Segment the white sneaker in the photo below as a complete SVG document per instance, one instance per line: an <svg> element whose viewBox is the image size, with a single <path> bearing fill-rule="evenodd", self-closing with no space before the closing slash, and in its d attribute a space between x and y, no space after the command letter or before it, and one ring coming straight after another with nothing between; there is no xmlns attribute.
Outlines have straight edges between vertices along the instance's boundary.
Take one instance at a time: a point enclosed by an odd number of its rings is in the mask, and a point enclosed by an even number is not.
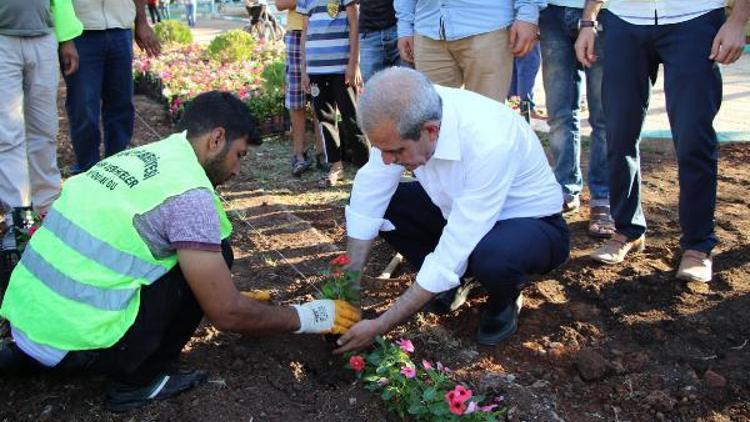
<svg viewBox="0 0 750 422"><path fill-rule="evenodd" d="M712 278L712 259L710 255L696 250L686 250L683 254L676 276L679 279L689 281L709 282Z"/></svg>

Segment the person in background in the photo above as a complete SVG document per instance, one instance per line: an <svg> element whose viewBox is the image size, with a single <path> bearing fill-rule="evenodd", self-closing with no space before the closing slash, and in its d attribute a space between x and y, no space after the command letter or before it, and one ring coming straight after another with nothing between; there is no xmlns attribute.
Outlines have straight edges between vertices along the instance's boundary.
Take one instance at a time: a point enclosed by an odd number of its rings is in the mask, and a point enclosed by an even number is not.
<svg viewBox="0 0 750 422"><path fill-rule="evenodd" d="M600 27L597 32L596 54L598 59L587 68L576 60L575 45L583 9L584 0L549 0L549 6L541 12L539 17L541 53L544 64L542 71L550 129L549 139L555 163L554 168L555 175L563 191L564 203L563 208L566 213L579 212L581 201L580 197L584 182L581 169L581 133L580 126L581 100L584 83L586 88L586 96L591 132L587 182L590 195L588 233L596 238L610 238L614 233L614 222L610 214L610 209L607 155L607 130L602 101L602 82L605 58L604 41L607 31Z"/></svg>
<svg viewBox="0 0 750 422"><path fill-rule="evenodd" d="M360 66L364 83L377 72L387 67L403 65L398 48L397 22L392 0L360 0L359 7Z"/></svg>
<svg viewBox="0 0 750 422"><path fill-rule="evenodd" d="M147 5L151 19L152 24L157 24L155 23L161 22L161 17L160 12L158 6L158 0L147 0Z"/></svg>
<svg viewBox="0 0 750 422"><path fill-rule="evenodd" d="M277 0L275 5L278 10L287 10L287 26L284 38L286 49L285 84L285 106L289 111L291 119L292 139L293 152L290 160L292 175L299 177L312 166L312 157L308 157L304 147L306 114L305 107L307 100L306 94L302 84L302 64L301 39L304 22L303 16L296 12L296 0ZM315 158L317 169L328 171L320 129L317 119L313 117L316 154Z"/></svg>
<svg viewBox="0 0 750 422"><path fill-rule="evenodd" d="M343 162L350 152L353 165L360 166L367 162L369 155L369 143L357 125L355 101L357 90L361 89L362 81L359 66L359 46L357 6L354 0L299 0L297 4L297 11L304 16L301 50L303 54L302 66L303 87L312 97L314 110L323 130L328 160L331 165L329 172L321 181L321 186L335 186L343 176ZM343 134L339 131L337 111L341 114L341 127Z"/></svg>
<svg viewBox="0 0 750 422"><path fill-rule="evenodd" d="M0 157L0 204L8 204L10 209L3 213L3 224L6 228L0 236L0 250L11 251L16 249L16 226L21 227L22 221L13 221L13 214L19 215L32 207L42 215L57 197L61 187L61 175L58 168L56 136L58 131L57 97L60 67L67 78L76 73L79 63L79 57L73 40L83 32L83 26L75 15L71 0L3 0L0 4L0 91Z"/></svg>
<svg viewBox="0 0 750 422"><path fill-rule="evenodd" d="M676 277L685 281L708 282L712 279L712 251L717 243L714 217L716 201L719 145L713 122L722 101L722 82L719 64L729 65L739 59L745 47L744 26L750 18L750 0L736 0L730 17L725 18L725 0L663 1L647 7L639 0L610 0L600 18L605 31L604 50L603 102L607 127L610 198L616 230L614 237L591 254L592 259L605 264L615 264L623 261L630 252L644 250L646 223L640 199L641 176L639 147L640 133L649 101L650 89L656 78L659 65L663 63L666 106L677 157L679 186L679 222L682 234L680 241L682 256ZM577 59L590 68L597 60L597 19L603 0L586 0L576 47Z"/></svg>
<svg viewBox="0 0 750 422"><path fill-rule="evenodd" d="M198 4L198 0L184 0L184 6L187 23L190 28L195 27L196 23L197 10Z"/></svg>
<svg viewBox="0 0 750 422"><path fill-rule="evenodd" d="M519 104L522 114L526 114L525 117L530 120L532 118L546 120L546 116L539 110L537 110L534 100L534 88L537 75L541 65L541 56L539 43L535 42L531 51L523 56L514 58L513 70L510 89L508 95L508 99L513 103Z"/></svg>
<svg viewBox="0 0 750 422"><path fill-rule="evenodd" d="M171 19L170 4L171 0L158 0L158 5L160 14L163 19Z"/></svg>

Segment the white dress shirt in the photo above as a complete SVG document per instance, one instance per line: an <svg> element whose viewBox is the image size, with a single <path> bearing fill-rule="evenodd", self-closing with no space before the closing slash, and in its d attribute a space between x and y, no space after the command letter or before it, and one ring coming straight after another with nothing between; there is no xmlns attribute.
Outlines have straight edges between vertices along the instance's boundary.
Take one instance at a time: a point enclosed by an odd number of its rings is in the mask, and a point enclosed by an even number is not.
<svg viewBox="0 0 750 422"><path fill-rule="evenodd" d="M725 6L725 0L608 0L606 4L609 11L629 23L637 25L663 25L684 22Z"/></svg>
<svg viewBox="0 0 750 422"><path fill-rule="evenodd" d="M413 173L434 204L439 207L447 222L435 250L426 257L416 279L419 285L430 292L437 293L458 286L460 277L466 270L468 259L478 243L498 221L523 217L543 217L560 213L563 200L561 189L554 176L540 142L530 127L520 116L505 105L470 91L436 86L443 103L443 115L435 152L426 164L417 168ZM404 170L400 164L384 165L380 150L373 147L368 162L358 172L355 178L349 206L345 210L348 236L356 239L371 240L381 231L394 230L394 225L383 217Z"/></svg>

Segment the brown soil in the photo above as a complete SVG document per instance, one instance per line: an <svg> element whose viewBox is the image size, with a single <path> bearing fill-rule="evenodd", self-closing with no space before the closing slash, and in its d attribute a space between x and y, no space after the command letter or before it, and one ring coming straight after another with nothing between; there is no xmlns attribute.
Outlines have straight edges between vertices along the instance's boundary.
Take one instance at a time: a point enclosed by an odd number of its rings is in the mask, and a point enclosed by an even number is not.
<svg viewBox="0 0 750 422"><path fill-rule="evenodd" d="M649 225L647 250L627 264L606 267L594 263L586 256L599 243L586 235L587 210L569 218L573 247L570 263L529 285L518 334L505 344L492 348L476 346L473 341L484 296L478 295L451 316L420 315L393 334L413 337L419 357L444 361L462 379L484 391L505 394L513 420L628 421L657 420L750 420L750 252L749 145L724 145L721 150L717 231L721 243L715 254L715 279L710 285L686 284L673 277L679 259L676 166L669 144L648 143L643 146L644 204ZM39 376L28 379L0 379L0 420L305 420L380 420L389 419L376 397L357 385L321 337L285 335L258 339L220 332L204 324L184 352L184 364L210 371L211 383L186 394L121 416L110 414L100 407L105 379L62 376ZM283 205L278 198L306 194L316 187L312 179L295 183L283 193L265 191L249 174L264 172L268 158L250 153L242 175L221 191L235 212L235 281L240 289L271 288L276 303L296 302L312 298L317 274L336 250L345 248L342 202ZM372 315L383 310L414 278L414 269L404 264L393 280L384 282L371 278L365 283L365 312ZM171 125L158 105L139 96L136 109L159 134L169 133ZM376 277L394 253L385 244L377 243L367 274ZM73 162L65 130L60 136L60 162L64 166ZM136 139L142 142L158 138L141 120L136 121Z"/></svg>

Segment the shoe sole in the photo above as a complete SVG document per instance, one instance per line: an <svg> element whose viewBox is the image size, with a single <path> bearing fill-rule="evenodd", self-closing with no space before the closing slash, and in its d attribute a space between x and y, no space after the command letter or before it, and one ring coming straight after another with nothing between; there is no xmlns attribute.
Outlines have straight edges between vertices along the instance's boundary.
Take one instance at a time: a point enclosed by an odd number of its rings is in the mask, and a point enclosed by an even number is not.
<svg viewBox="0 0 750 422"><path fill-rule="evenodd" d="M709 283L712 279L713 278L704 279L702 278L692 277L686 274L681 274L677 273L675 277L680 280L690 282L696 282Z"/></svg>
<svg viewBox="0 0 750 422"><path fill-rule="evenodd" d="M476 340L478 344L485 346L495 346L505 341L517 333L518 329L517 323L513 330L506 334L498 338L488 339L482 339L478 336Z"/></svg>
<svg viewBox="0 0 750 422"><path fill-rule="evenodd" d="M601 257L597 257L593 255L590 255L590 258L595 261L603 264L610 265L618 264L624 262L628 255L639 254L645 251L645 241L643 243L627 252L624 257L620 260L608 260Z"/></svg>

